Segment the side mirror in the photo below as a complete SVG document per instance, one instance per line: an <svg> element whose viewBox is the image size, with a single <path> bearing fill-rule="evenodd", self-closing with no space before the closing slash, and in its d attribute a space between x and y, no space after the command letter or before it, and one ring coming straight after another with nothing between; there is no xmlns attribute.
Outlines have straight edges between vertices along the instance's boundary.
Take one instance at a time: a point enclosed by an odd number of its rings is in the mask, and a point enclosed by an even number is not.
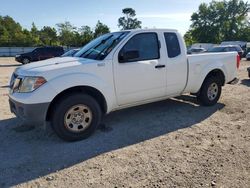
<svg viewBox="0 0 250 188"><path fill-rule="evenodd" d="M119 55L119 62L122 63L129 62L135 59L139 58L139 51L135 50L130 50L132 51L121 52Z"/></svg>

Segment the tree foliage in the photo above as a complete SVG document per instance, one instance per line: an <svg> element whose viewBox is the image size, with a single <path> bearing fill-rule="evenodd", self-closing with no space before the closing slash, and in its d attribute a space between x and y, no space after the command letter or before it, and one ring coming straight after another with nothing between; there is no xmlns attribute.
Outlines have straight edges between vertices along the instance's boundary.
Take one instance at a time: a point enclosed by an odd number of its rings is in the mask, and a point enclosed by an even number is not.
<svg viewBox="0 0 250 188"><path fill-rule="evenodd" d="M16 44L18 45L24 43L25 41L26 35L25 37L25 32L23 32L22 28L19 23L16 23L11 17L7 16L3 17L0 17L0 39L1 43L7 46L15 45Z"/></svg>
<svg viewBox="0 0 250 188"><path fill-rule="evenodd" d="M222 1L212 1L210 4L202 3L199 7L198 11L192 14L191 19L192 23L189 31L185 34L185 38L188 42L193 41L197 42L214 43L219 43L223 41L237 40L250 41L250 37L248 19L248 12L249 8L247 4L242 0L231 0L227 1L226 0Z"/></svg>
<svg viewBox="0 0 250 188"><path fill-rule="evenodd" d="M123 30L130 29L134 29L141 28L141 21L139 21L136 17L135 19L136 14L134 9L130 8L124 8L122 11L122 12L124 15L124 16L119 18L118 21L118 27L119 27Z"/></svg>
<svg viewBox="0 0 250 188"><path fill-rule="evenodd" d="M96 24L94 32L94 36L95 38L99 36L110 32L110 30L108 26L102 23L98 20L97 24Z"/></svg>
<svg viewBox="0 0 250 188"><path fill-rule="evenodd" d="M85 45L86 44L94 38L94 33L89 26L82 26L79 30L79 31L81 38L80 40L82 41L82 45Z"/></svg>
<svg viewBox="0 0 250 188"><path fill-rule="evenodd" d="M8 47L9 46L51 46L55 45L72 46L79 47L84 45L94 38L103 34L110 32L110 30L108 26L99 21L97 23L94 29L92 29L88 26L84 26L77 28L69 22L60 23L56 24L57 29L49 26L45 26L39 30L33 22L30 30L23 29L19 23L15 22L12 18L8 16L3 16L5 17L0 16L0 46Z"/></svg>

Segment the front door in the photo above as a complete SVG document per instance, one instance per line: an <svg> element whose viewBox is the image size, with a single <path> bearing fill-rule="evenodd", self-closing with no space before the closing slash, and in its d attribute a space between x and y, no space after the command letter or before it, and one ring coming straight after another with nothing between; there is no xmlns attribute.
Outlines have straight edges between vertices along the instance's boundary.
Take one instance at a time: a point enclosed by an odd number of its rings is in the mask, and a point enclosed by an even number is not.
<svg viewBox="0 0 250 188"><path fill-rule="evenodd" d="M160 55L160 46L158 38L158 34L154 32L148 32L144 33L136 34L129 39L126 43L119 51L115 56L114 65L114 78L117 100L119 105L128 105L132 103L140 102L164 96L166 91L166 68L165 62L161 60ZM123 54L127 58L123 59Z"/></svg>

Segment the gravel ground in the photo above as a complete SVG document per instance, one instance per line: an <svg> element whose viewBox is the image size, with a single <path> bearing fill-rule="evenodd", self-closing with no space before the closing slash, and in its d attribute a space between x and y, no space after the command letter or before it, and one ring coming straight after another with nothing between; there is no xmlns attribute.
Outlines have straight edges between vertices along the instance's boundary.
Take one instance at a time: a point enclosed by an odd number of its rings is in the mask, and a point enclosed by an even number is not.
<svg viewBox="0 0 250 188"><path fill-rule="evenodd" d="M242 61L239 73L240 82L236 85L226 85L223 89L222 96L218 104L212 107L203 107L198 105L195 98L187 95L172 99L115 112L105 117L103 122L107 127L98 129L89 139L73 143L62 142L52 131L46 131L41 127L34 125L26 125L12 115L9 110L6 85L13 70L18 65L13 58L0 58L0 187L115 187L250 187L250 80L247 76L246 68L250 66L250 62Z"/></svg>

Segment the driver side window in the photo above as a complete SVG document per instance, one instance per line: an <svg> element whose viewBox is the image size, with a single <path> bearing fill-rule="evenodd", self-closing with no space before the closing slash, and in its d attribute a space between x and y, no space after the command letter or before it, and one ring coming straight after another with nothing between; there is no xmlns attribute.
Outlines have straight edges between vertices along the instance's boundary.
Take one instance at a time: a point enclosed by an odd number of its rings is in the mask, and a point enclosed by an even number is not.
<svg viewBox="0 0 250 188"><path fill-rule="evenodd" d="M159 50L159 46L157 33L142 33L134 36L128 41L122 49L119 54L119 57L123 58L124 54L127 53L132 52L136 52L138 55L138 57L130 59L123 59L122 62L131 62L147 60L159 59L160 57ZM121 62L120 59L119 62Z"/></svg>

